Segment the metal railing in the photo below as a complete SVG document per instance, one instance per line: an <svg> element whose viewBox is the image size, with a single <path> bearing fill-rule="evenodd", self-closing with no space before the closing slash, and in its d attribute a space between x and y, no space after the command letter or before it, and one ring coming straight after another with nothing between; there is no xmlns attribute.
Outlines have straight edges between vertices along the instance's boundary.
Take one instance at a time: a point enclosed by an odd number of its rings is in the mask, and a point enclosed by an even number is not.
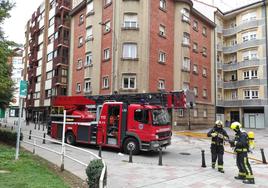
<svg viewBox="0 0 268 188"><path fill-rule="evenodd" d="M90 151L77 147L67 144L66 143L62 144L62 142L52 139L47 138L43 137L35 135L29 134L24 134L27 138L28 136L30 141L32 137L33 138L33 142L23 140L19 142L25 143L31 145L33 145L33 152L35 155L36 151L36 147L39 148L43 149L61 156L61 165L60 167L63 172L64 168L64 159L65 157L69 159L86 167L89 165L71 156L66 154L66 150L65 147L69 147L73 149L81 151L89 154L93 156L94 158L102 160L103 166L103 167L99 181L99 188L103 188L106 186L104 181L106 180L104 179L106 174L107 168L105 163L104 160L97 155ZM37 144L36 140L39 140L37 139L42 140L44 145L45 141L49 141L53 143L61 144L62 146L61 151L57 151L53 149L46 147Z"/></svg>

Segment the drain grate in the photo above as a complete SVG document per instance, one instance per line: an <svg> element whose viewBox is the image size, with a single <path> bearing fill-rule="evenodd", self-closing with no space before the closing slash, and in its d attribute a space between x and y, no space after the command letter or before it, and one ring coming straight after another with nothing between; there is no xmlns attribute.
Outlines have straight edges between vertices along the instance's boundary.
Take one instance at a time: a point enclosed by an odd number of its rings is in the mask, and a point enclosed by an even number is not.
<svg viewBox="0 0 268 188"><path fill-rule="evenodd" d="M190 153L184 152L182 152L178 154L182 155L192 155Z"/></svg>

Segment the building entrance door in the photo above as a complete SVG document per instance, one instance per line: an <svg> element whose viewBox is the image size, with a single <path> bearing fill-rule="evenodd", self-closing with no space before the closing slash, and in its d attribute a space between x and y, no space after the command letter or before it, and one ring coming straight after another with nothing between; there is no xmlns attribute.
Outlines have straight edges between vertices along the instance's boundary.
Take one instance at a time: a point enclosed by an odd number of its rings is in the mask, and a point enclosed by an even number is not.
<svg viewBox="0 0 268 188"><path fill-rule="evenodd" d="M231 111L230 114L231 119L231 123L236 121L239 122L240 120L239 115L239 111Z"/></svg>

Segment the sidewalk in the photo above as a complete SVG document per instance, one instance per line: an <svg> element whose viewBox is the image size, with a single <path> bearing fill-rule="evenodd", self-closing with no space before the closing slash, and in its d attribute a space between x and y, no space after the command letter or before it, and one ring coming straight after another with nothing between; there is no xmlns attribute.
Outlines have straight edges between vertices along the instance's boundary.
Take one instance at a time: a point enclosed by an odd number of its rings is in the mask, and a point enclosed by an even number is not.
<svg viewBox="0 0 268 188"><path fill-rule="evenodd" d="M165 150L163 150L163 166L158 166L158 153L149 152L141 154L137 156L133 156L133 163L128 163L128 155L120 154L116 151L106 149L101 153L107 165L108 171L108 183L107 187L112 188L121 188L125 187L129 188L136 187L165 188L181 187L188 188L192 188L196 187L200 188L221 187L240 187L249 187L268 188L268 165L265 165L256 161L251 161L256 183L255 185L246 185L241 182L233 178L237 173L237 168L235 164L235 156L225 152L224 159L224 165L225 173L222 174L210 168L210 140L205 138L198 138L181 135L178 135L174 132L172 140L172 145ZM263 147L267 158L268 156L268 144L267 140L268 134L268 130L254 130L256 137L256 142L257 148L253 156L258 159L261 159L259 148ZM65 167L67 170L84 179L86 179L85 168L67 159ZM46 159L58 165L60 160L59 156L43 150L37 149L36 153ZM34 125L26 126L22 124L22 131L28 135L30 129L36 134L43 135L42 126L40 131L33 129ZM91 160L88 156L78 152L78 153L68 149L72 154L76 156L85 163ZM206 162L207 168L201 168L201 149L205 149ZM99 150L95 147L83 146L82 147L97 154ZM60 148L60 146L56 144L47 143L46 147ZM22 146L27 149L32 150L31 146L23 144ZM226 146L226 150L231 150L230 146ZM205 133L208 130L202 130L201 132ZM228 131L229 135L233 135L233 133Z"/></svg>

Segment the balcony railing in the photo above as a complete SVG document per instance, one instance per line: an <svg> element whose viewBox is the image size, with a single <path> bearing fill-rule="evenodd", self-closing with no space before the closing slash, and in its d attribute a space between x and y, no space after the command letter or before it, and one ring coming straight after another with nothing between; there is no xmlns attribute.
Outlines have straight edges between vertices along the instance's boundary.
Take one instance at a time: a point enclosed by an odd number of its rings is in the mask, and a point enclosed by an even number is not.
<svg viewBox="0 0 268 188"><path fill-rule="evenodd" d="M266 84L267 81L264 79L248 79L246 80L232 81L228 82L224 82L223 87L224 85L224 89L233 89L246 86L258 86Z"/></svg>
<svg viewBox="0 0 268 188"><path fill-rule="evenodd" d="M263 106L268 104L268 103L267 99L253 99L255 100L250 99L248 100L217 100L217 104L218 106L231 107L239 107L256 106Z"/></svg>
<svg viewBox="0 0 268 188"><path fill-rule="evenodd" d="M246 67L253 67L263 65L265 64L265 60L263 59L253 59L249 60L246 60L241 62L235 63L236 62L228 64L223 64L223 70L226 71L230 71L235 70Z"/></svg>
<svg viewBox="0 0 268 188"><path fill-rule="evenodd" d="M223 47L223 53L228 54L237 52L239 50L243 49L257 46L262 45L266 44L265 43L265 39L254 39L256 40L252 40L245 42L233 45L234 46L229 46Z"/></svg>
<svg viewBox="0 0 268 188"><path fill-rule="evenodd" d="M258 26L264 25L265 21L265 19L260 19L258 20L254 20L244 23L241 24L235 27L224 29L223 30L223 36L229 36L234 35L239 32L243 30L244 30L255 27L260 27Z"/></svg>

